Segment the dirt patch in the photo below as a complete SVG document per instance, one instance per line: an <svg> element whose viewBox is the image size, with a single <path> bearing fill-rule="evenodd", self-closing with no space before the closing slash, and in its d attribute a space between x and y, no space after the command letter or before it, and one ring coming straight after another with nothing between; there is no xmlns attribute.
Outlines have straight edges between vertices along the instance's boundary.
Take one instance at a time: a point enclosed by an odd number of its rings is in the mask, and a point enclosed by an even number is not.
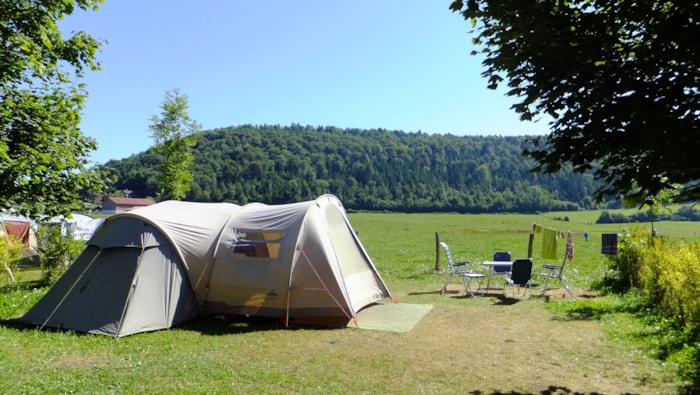
<svg viewBox="0 0 700 395"><path fill-rule="evenodd" d="M543 303L566 303L572 300L565 289L551 289L541 296L541 290L533 290L532 297L517 299L503 297L503 290L489 290L484 297L461 297L462 289L456 287L440 297L450 298L449 303L438 304L410 333L413 346L421 349L420 354L442 359L445 363L441 367L449 374L462 375L465 390L480 393L536 393L675 394L673 381L660 372L660 365L657 361L611 342L602 331L600 322L593 320L575 320L560 314L551 313ZM574 289L577 300L595 297L595 293L579 289Z"/></svg>

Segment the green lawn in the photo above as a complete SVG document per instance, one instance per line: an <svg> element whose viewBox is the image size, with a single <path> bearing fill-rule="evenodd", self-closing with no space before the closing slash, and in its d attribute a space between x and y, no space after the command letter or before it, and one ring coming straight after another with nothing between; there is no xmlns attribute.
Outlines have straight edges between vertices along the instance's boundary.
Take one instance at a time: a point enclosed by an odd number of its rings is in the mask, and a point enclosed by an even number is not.
<svg viewBox="0 0 700 395"><path fill-rule="evenodd" d="M172 330L141 334L119 339L66 332L41 331L16 324L12 319L21 316L44 291L23 289L23 285L0 287L0 392L36 394L57 393L149 393L153 394L178 393L220 394L237 393L463 393L485 394L566 393L674 393L673 367L656 361L644 336L648 331L643 322L619 309L600 317L570 314L557 306L615 305L616 300L597 301L588 289L592 281L602 276L606 258L600 254L602 232L624 232L625 225L594 225L598 212L488 215L351 213L349 219L389 287L400 303L423 303L435 306L410 332L400 333L363 330L300 328L286 331L274 323L243 323L230 320L202 319ZM462 298L459 284L451 285L448 295L438 295L444 277L434 274L436 234L451 246L454 256L471 261L476 269L497 250L510 250L516 258L527 255L529 233L533 223L575 233L575 260L567 266L567 275L581 298L576 303L565 297L548 302L536 297L513 301L496 292L478 298ZM697 223L655 223L664 238L696 240ZM533 247L535 266L556 261L540 259L541 235L536 235ZM24 283L36 277L36 272L18 273ZM582 238L584 230L591 234L588 243Z"/></svg>
<svg viewBox="0 0 700 395"><path fill-rule="evenodd" d="M606 257L601 254L601 233L606 232L622 233L630 225L598 225L594 223L600 212L577 212L573 213L551 213L539 215L505 214L473 215L441 214L398 214L354 213L350 215L350 220L382 274L391 279L402 279L433 271L436 261L436 232L440 239L450 245L453 255L458 259L470 261L476 270L483 270L477 263L492 258L493 253L500 250L511 251L514 258L527 257L530 232L533 224L564 231L571 231L574 237L575 256L569 277L580 286L586 287L594 276L601 276ZM669 229L674 238L686 238L693 233L685 223L660 223L655 226L659 229ZM532 247L534 265L560 263L559 259L541 259L542 235L536 233ZM565 239L560 239L559 249L562 259L565 247ZM583 232L589 232L589 240L585 241ZM445 258L441 256L441 264L445 266ZM569 217L569 221L555 219Z"/></svg>

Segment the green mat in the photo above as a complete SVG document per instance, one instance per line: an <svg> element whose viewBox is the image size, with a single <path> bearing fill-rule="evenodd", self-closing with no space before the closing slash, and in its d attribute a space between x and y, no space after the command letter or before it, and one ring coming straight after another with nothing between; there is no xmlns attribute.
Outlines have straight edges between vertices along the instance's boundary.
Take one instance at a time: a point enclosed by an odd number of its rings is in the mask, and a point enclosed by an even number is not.
<svg viewBox="0 0 700 395"><path fill-rule="evenodd" d="M365 329L398 332L408 332L432 309L433 305L425 304L385 303L380 303L369 306L360 311L357 315L357 324L360 329ZM354 322L351 320L347 327L356 327Z"/></svg>

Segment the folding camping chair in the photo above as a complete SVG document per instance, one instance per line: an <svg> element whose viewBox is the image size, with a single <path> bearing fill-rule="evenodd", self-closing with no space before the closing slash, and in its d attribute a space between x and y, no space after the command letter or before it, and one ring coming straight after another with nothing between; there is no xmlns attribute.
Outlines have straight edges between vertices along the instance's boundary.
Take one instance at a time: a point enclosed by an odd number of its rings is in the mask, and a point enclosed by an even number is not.
<svg viewBox="0 0 700 395"><path fill-rule="evenodd" d="M540 277L544 277L544 286L542 291L541 296L543 296L548 288L548 284L550 279L558 279L561 284L566 290L574 301L575 299L575 295L570 287L567 282L566 278L563 274L567 257L569 254L569 250L568 247L561 265L554 265L546 264L541 266L549 271L540 274Z"/></svg>
<svg viewBox="0 0 700 395"><path fill-rule="evenodd" d="M511 267L512 255L510 251L498 251L493 254L493 261L502 262L508 262L508 265L495 265L491 266L491 270L487 284L488 289L490 285L491 276L496 275L502 276L506 276L510 275L511 271Z"/></svg>
<svg viewBox="0 0 700 395"><path fill-rule="evenodd" d="M524 258L520 259L516 259L513 263L510 274L506 278L506 285L512 287L513 292L512 295L514 298L524 296L528 290L531 294L532 267L533 263L532 258ZM506 287L504 287L504 294L506 294ZM523 288L525 288L521 294L520 290ZM518 293L516 296L516 288Z"/></svg>
<svg viewBox="0 0 700 395"><path fill-rule="evenodd" d="M449 246L445 242L440 242L440 244L444 250L446 255L449 267L447 274L447 279L440 292L442 294L444 294L448 285L454 276L456 275L461 277L465 287L464 295L468 294L472 296L481 291L481 285L486 275L474 272L468 268L469 262L466 261L462 262L454 262ZM471 281L473 280L477 281L477 287L476 291L471 291Z"/></svg>

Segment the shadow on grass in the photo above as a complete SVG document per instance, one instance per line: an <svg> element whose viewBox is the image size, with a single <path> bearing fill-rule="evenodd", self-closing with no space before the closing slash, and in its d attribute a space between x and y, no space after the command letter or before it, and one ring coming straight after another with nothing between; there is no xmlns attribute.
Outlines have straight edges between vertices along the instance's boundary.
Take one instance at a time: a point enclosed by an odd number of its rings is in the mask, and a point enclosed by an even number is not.
<svg viewBox="0 0 700 395"><path fill-rule="evenodd" d="M603 395L602 393L596 392L583 392L573 391L565 387L551 385L546 389L542 390L538 392L529 392L525 393L516 391L498 391L490 392L476 391L472 391L467 394L471 395L518 395L533 394L535 393L543 395ZM622 393L619 395L632 395L632 393Z"/></svg>
<svg viewBox="0 0 700 395"><path fill-rule="evenodd" d="M410 292L407 294L411 296L418 295L432 295L451 294L457 294L461 293L461 292L454 290L447 290L447 291L443 293L439 290L435 290L437 291L414 292Z"/></svg>
<svg viewBox="0 0 700 395"><path fill-rule="evenodd" d="M324 331L342 329L346 329L348 323L339 321L335 324L323 325L317 325L306 323L299 323L291 322L289 326L285 326L283 320L278 318L260 317L256 317L252 316L248 317L235 315L231 316L216 315L212 317L201 317L177 326L178 329L198 332L204 335L217 336L255 332L281 330L315 330Z"/></svg>
<svg viewBox="0 0 700 395"><path fill-rule="evenodd" d="M522 299L510 297L506 295L488 295L491 297L496 299L497 301L493 304L496 305L507 306L516 304L522 301Z"/></svg>
<svg viewBox="0 0 700 395"><path fill-rule="evenodd" d="M640 305L632 303L611 303L604 300L592 300L579 303L574 303L563 306L561 309L566 315L552 318L558 320L587 320L594 319L598 320L607 315L621 313L625 313L635 315L643 315L644 311L644 307Z"/></svg>
<svg viewBox="0 0 700 395"><path fill-rule="evenodd" d="M223 336L227 335L266 331L285 329L281 321L277 319L252 317L246 319L242 317L231 317L227 316L219 318L215 317L202 317L186 322L181 325L177 326L177 329L198 332L204 335L213 336Z"/></svg>
<svg viewBox="0 0 700 395"><path fill-rule="evenodd" d="M17 319L2 319L0 322L0 327L8 328L13 329L20 331L24 331L36 329L38 327L35 325L29 324L21 322Z"/></svg>
<svg viewBox="0 0 700 395"><path fill-rule="evenodd" d="M41 288L46 285L40 280L35 280L33 281L25 281L12 284L8 284L0 287L0 294L7 294L13 292L31 290L37 288Z"/></svg>
<svg viewBox="0 0 700 395"><path fill-rule="evenodd" d="M173 329L187 331L197 332L209 336L222 336L236 334L241 334L255 332L279 330L331 330L345 328L345 325L331 326L331 327L302 324L291 325L287 327L278 319L254 317L249 318L232 316L227 316L224 318L200 317L173 327ZM0 327L10 328L19 331L31 331L39 329L39 326L22 322L17 319L8 319L4 320L0 320ZM92 336L91 334L50 327L46 327L41 330L54 333L69 332L76 334Z"/></svg>

